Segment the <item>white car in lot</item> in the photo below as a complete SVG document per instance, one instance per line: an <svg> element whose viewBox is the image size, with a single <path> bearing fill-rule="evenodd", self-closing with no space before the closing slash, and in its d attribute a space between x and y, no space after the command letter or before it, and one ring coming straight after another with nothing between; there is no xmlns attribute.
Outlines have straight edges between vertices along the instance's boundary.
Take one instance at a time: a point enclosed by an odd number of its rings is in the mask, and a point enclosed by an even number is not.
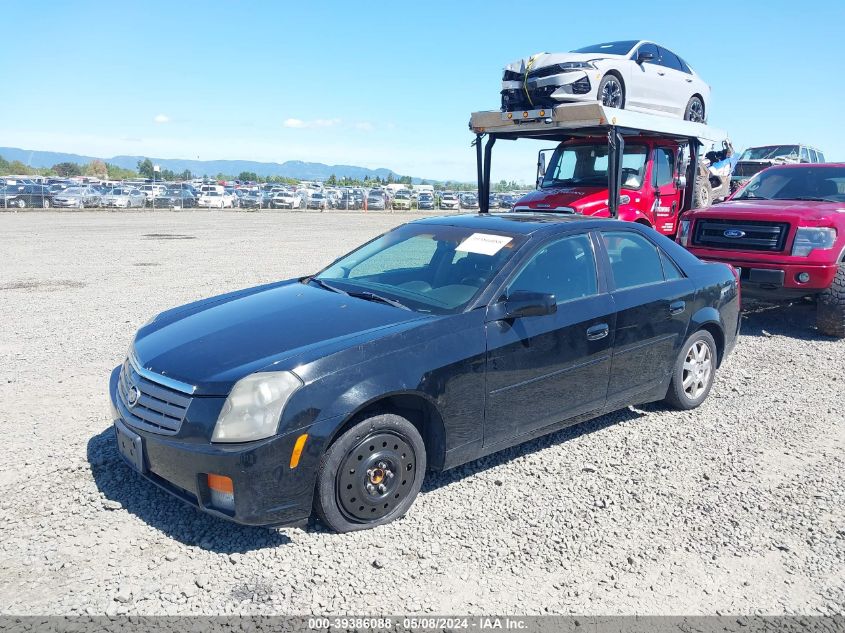
<svg viewBox="0 0 845 633"><path fill-rule="evenodd" d="M202 193L198 200L198 206L204 208L218 208L220 209L233 207L233 196L225 193L221 193L215 190L210 190Z"/></svg>
<svg viewBox="0 0 845 633"><path fill-rule="evenodd" d="M292 188L274 193L271 202L271 207L276 208L297 209L304 208L305 204L301 190L294 191Z"/></svg>
<svg viewBox="0 0 845 633"><path fill-rule="evenodd" d="M502 111L508 111L550 108L562 103L600 101L604 106L661 114L697 122L706 122L711 88L675 53L653 42L642 40L627 40L592 45L567 53L540 53L505 66L502 83Z"/></svg>

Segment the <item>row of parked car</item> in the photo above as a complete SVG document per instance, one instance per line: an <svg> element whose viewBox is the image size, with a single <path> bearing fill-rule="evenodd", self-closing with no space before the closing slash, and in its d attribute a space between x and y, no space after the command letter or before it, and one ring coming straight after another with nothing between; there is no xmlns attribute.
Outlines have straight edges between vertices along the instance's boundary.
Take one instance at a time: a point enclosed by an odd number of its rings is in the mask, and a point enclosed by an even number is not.
<svg viewBox="0 0 845 633"><path fill-rule="evenodd" d="M5 179L0 191L0 208L14 209L35 208L94 208L98 207L121 208L209 208L213 209L240 208L248 209L379 210L472 210L480 208L477 193L471 192L392 190L385 188L372 188L348 187L344 188L275 186L233 187L212 183L196 186L192 183L160 184L140 183L98 184L67 181L42 184L23 178ZM520 193L490 194L490 209L510 209L519 197Z"/></svg>

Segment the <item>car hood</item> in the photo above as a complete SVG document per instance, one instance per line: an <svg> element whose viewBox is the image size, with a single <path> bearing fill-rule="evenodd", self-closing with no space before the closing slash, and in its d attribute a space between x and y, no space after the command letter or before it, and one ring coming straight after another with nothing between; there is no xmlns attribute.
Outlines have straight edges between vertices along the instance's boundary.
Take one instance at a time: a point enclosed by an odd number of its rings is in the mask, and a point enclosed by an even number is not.
<svg viewBox="0 0 845 633"><path fill-rule="evenodd" d="M155 320L138 331L134 344L136 359L146 369L194 386L198 395L227 395L235 382L248 374L265 369L292 369L298 365L384 335L393 327L431 317L389 306L343 295L291 280L207 299L162 313Z"/></svg>
<svg viewBox="0 0 845 633"><path fill-rule="evenodd" d="M775 221L808 224L818 223L827 225L833 222L840 224L845 224L845 203L810 201L780 200L730 200L709 208L690 211L685 214L683 218L716 218L750 220Z"/></svg>
<svg viewBox="0 0 845 633"><path fill-rule="evenodd" d="M520 59L507 65L504 69L520 73L524 73L530 62L532 69L540 68L553 64L578 61L593 61L603 59L610 59L617 60L626 59L628 55L616 55L596 53L539 53L530 57ZM533 63L530 61L533 57Z"/></svg>
<svg viewBox="0 0 845 633"><path fill-rule="evenodd" d="M574 185L567 187L553 187L536 190L525 195L513 203L513 207L526 207L532 211L542 212L555 210L568 207L586 215L590 215L608 207L608 195L606 187L584 186ZM635 192L629 192L623 188L622 193L629 196Z"/></svg>

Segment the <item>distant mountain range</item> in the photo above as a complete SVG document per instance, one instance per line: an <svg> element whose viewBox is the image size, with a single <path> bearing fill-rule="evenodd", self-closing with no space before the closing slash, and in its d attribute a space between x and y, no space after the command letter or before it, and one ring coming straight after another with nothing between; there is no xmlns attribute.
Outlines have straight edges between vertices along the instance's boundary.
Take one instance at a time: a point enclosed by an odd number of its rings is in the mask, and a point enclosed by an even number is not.
<svg viewBox="0 0 845 633"><path fill-rule="evenodd" d="M399 178L398 174L386 168L373 169L350 165L335 165L298 161L287 161L283 163L249 161L243 160L214 160L206 161L182 159L169 159L140 156L115 156L110 158L96 157L56 152L29 150L7 147L0 147L0 156L9 161L18 160L31 167L49 167L62 162L85 164L98 159L125 169L136 170L138 161L149 158L153 163L177 173L188 170L195 176L207 175L212 177L219 173L236 176L242 172L253 172L260 176L277 176L293 178L301 180L326 180L333 174L338 178L345 177L360 179L378 177L385 179L392 174L394 178ZM414 182L419 182L420 178L413 178Z"/></svg>

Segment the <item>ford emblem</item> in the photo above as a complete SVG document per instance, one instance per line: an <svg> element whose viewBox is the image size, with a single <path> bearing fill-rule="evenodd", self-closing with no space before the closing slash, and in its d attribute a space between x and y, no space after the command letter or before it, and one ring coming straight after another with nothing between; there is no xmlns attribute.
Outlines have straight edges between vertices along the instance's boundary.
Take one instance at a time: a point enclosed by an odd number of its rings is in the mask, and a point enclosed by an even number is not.
<svg viewBox="0 0 845 633"><path fill-rule="evenodd" d="M743 231L738 229L728 229L723 232L724 236L728 238L732 238L734 239L743 237L747 234Z"/></svg>

